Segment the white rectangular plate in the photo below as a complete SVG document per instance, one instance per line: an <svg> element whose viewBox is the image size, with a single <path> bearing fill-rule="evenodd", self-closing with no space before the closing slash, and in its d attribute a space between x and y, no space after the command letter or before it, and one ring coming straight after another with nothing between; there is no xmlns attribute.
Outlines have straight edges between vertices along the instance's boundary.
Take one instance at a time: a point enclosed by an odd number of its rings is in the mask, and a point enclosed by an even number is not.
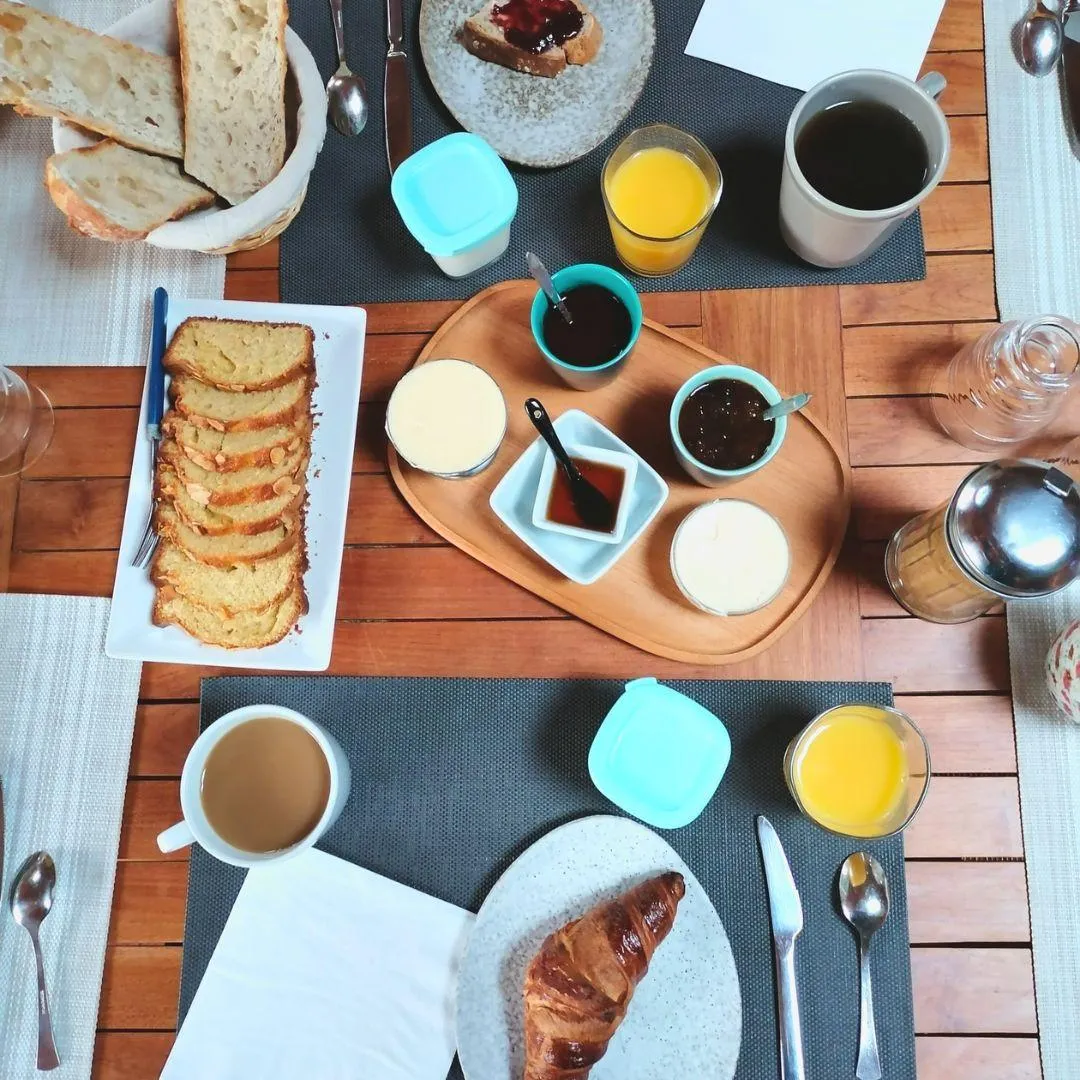
<svg viewBox="0 0 1080 1080"><path fill-rule="evenodd" d="M176 626L156 627L150 620L155 591L145 570L131 566L151 502L150 444L145 431L146 393L144 388L105 650L110 657L252 669L322 671L329 667L343 551L362 370L367 313L359 308L170 298L167 325L167 341L184 318L195 316L306 324L313 328L317 383L313 397L315 420L308 476L309 502L306 523L309 566L304 581L310 608L297 627L278 644L259 649L226 649L203 644Z"/></svg>

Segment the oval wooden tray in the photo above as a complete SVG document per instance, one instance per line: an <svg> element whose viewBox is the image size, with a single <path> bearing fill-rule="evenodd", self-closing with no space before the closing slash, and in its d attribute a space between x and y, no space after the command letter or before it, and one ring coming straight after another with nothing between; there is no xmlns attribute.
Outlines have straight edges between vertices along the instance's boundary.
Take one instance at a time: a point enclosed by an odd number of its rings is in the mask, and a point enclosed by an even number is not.
<svg viewBox="0 0 1080 1080"><path fill-rule="evenodd" d="M444 538L504 576L593 625L655 655L695 664L726 664L745 659L770 646L802 615L823 585L838 556L847 525L851 498L851 472L838 447L805 411L793 417L781 452L761 471L717 490L693 483L678 466L669 441L668 412L676 390L695 370L727 360L647 320L635 351L615 382L600 390L582 394L560 383L539 354L529 330L529 308L536 288L531 282L511 281L486 289L463 306L436 331L416 361L453 356L477 362L497 380L506 398L510 416L507 436L494 463L478 476L458 481L441 480L412 469L389 447L390 471L401 494L423 521ZM587 587L570 582L517 539L492 513L487 502L492 490L536 434L522 406L528 396L539 396L554 419L570 407L590 413L640 453L670 484L670 498L647 530L606 575ZM784 590L770 606L752 615L718 618L699 611L684 599L670 576L669 551L675 528L695 504L726 495L749 499L772 512L785 527L792 549L792 570Z"/></svg>

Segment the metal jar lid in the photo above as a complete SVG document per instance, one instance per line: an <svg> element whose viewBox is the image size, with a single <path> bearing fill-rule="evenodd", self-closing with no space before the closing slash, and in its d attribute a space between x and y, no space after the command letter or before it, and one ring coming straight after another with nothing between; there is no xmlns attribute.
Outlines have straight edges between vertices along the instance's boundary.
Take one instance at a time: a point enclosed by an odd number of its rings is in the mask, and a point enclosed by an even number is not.
<svg viewBox="0 0 1080 1080"><path fill-rule="evenodd" d="M962 483L951 501L947 518L947 534L950 547L960 566L980 585L1004 597L1031 597L1051 594L1067 587L1080 573L1080 490L1068 475L1046 462L1027 459L995 461L975 469Z"/></svg>

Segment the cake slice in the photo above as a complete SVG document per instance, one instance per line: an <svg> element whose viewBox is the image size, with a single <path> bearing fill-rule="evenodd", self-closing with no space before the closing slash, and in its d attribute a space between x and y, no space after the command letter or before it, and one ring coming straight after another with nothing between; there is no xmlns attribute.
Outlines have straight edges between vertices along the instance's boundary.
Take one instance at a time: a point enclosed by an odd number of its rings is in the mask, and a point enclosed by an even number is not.
<svg viewBox="0 0 1080 1080"><path fill-rule="evenodd" d="M273 389L314 371L314 333L309 326L298 324L274 324L210 318L188 318L177 328L164 356L164 366L171 374L185 373L222 390L237 391Z"/></svg>
<svg viewBox="0 0 1080 1080"><path fill-rule="evenodd" d="M66 120L135 148L175 158L183 158L183 105L178 59L157 55L131 44L96 33L23 4L0 0L0 103L14 104L22 114L50 116Z"/></svg>
<svg viewBox="0 0 1080 1080"><path fill-rule="evenodd" d="M282 425L247 431L220 432L210 428L196 425L173 410L165 416L162 427L163 433L174 440L186 456L206 470L227 472L239 469L277 464L311 435L312 423L310 416L301 414L291 425Z"/></svg>
<svg viewBox="0 0 1080 1080"><path fill-rule="evenodd" d="M303 441L294 452L287 453L280 463L228 472L217 472L204 469L181 452L173 440L164 438L159 449L160 459L171 466L193 500L205 506L222 507L244 503L260 502L284 495L296 496L303 488L305 481L304 473L309 459L309 448Z"/></svg>
<svg viewBox="0 0 1080 1080"><path fill-rule="evenodd" d="M177 375L171 379L169 392L176 410L193 424L222 432L247 431L293 423L299 416L309 414L313 375L307 374L271 390L237 391L220 390L188 375Z"/></svg>
<svg viewBox="0 0 1080 1080"><path fill-rule="evenodd" d="M478 58L527 74L551 78L557 76L569 65L584 65L592 61L598 53L603 39L602 27L592 12L577 0L491 0L466 21L462 29L461 40L467 50Z"/></svg>
<svg viewBox="0 0 1080 1080"><path fill-rule="evenodd" d="M159 545L150 568L151 581L160 588L170 587L177 593L196 604L228 617L243 611L265 611L268 607L278 604L297 587L306 568L302 543L279 555L225 567L210 566L191 557L175 544L167 541Z"/></svg>
<svg viewBox="0 0 1080 1080"><path fill-rule="evenodd" d="M175 624L204 643L225 648L260 648L277 643L287 635L306 611L306 599L302 585L296 585L282 599L259 611L241 611L231 615L201 605L168 587L159 588L152 611L152 621L159 626Z"/></svg>
<svg viewBox="0 0 1080 1080"><path fill-rule="evenodd" d="M184 176L176 162L127 147L110 140L105 140L92 147L75 149L51 156L46 160L45 177L46 187L54 203L66 216L71 226L86 235L108 241L141 240L160 225L215 202L215 194Z"/></svg>
<svg viewBox="0 0 1080 1080"><path fill-rule="evenodd" d="M230 567L238 563L250 563L256 560L274 557L294 548L302 540L303 522L303 509L284 516L274 528L255 534L234 533L211 536L186 523L168 501L162 501L157 506L154 519L155 529L161 539L171 541L179 546L192 557L210 566Z"/></svg>

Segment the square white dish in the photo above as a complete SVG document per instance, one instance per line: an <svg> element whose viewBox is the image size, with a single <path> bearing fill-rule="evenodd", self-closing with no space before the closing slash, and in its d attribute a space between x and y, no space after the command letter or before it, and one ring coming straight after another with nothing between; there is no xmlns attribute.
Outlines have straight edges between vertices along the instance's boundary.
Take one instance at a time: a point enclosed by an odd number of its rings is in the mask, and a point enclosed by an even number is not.
<svg viewBox="0 0 1080 1080"><path fill-rule="evenodd" d="M151 502L150 444L145 431L146 393L144 387L106 642L106 654L114 658L270 670L323 671L330 662L346 523L363 362L367 312L359 308L170 298L166 330L167 342L183 319L196 316L307 324L314 330L316 381L312 405L315 421L307 476L309 496L306 529L309 566L304 578L309 610L284 640L261 649L229 649L203 644L176 626L156 627L150 620L155 591L146 570L131 566Z"/></svg>
<svg viewBox="0 0 1080 1080"><path fill-rule="evenodd" d="M582 411L571 409L553 421L556 432L564 443L620 451L635 457L638 467L631 494L625 533L619 544L604 544L539 528L532 523L532 514L547 448L540 437L528 446L491 493L489 504L493 512L525 545L572 581L585 585L592 584L608 571L641 535L667 500L669 489L662 477L634 450L596 420Z"/></svg>
<svg viewBox="0 0 1080 1080"><path fill-rule="evenodd" d="M613 466L623 471L624 477L623 491L620 497L615 524L610 534L562 524L548 518L547 513L559 467L552 451L548 449L543 462L532 514L532 524L537 528L589 540L595 543L617 544L624 538L631 500L630 496L636 477L638 459L635 455L612 449L571 443L564 446L570 457Z"/></svg>

